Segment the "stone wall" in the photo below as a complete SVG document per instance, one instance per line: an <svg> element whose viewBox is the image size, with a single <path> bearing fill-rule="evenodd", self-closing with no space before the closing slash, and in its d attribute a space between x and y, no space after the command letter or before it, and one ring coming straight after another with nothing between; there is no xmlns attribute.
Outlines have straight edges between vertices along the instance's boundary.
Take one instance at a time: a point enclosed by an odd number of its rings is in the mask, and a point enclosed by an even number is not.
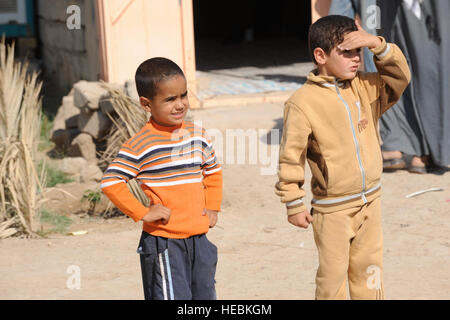
<svg viewBox="0 0 450 320"><path fill-rule="evenodd" d="M97 82L89 82L84 80L80 80L74 84L72 89L67 96L63 97L62 103L57 112L51 133L51 139L55 144L56 149L61 151L69 157L81 157L89 162L97 164L97 151L98 143L102 141L110 131L112 122L107 115L114 112L108 91L102 87L101 83ZM126 92L124 86L116 85L117 89L121 89Z"/></svg>
<svg viewBox="0 0 450 320"><path fill-rule="evenodd" d="M43 62L45 77L55 83L61 89L67 92L75 82L82 79L92 81L98 80L100 75L99 49L94 0L37 0L37 14L38 32ZM67 8L71 5L76 5L80 8L81 28L70 30L67 26L67 19L72 15L67 13Z"/></svg>
<svg viewBox="0 0 450 320"><path fill-rule="evenodd" d="M113 124L109 116L117 118L111 99L110 93L104 88L100 82L80 80L74 84L69 93L63 97L54 120L52 129L50 134L51 140L55 144L55 148L49 152L54 165L56 159L61 159L58 168L77 182L100 181L103 175L102 171L98 166L99 151L104 151L106 140ZM138 98L134 81L130 80L123 85L109 85L114 88L122 91L138 103Z"/></svg>

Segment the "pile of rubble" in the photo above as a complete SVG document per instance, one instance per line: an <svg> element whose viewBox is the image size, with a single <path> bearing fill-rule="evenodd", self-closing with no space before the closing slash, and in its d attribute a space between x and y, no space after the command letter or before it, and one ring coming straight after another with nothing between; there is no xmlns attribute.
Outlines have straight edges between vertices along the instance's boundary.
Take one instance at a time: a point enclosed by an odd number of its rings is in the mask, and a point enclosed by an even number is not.
<svg viewBox="0 0 450 320"><path fill-rule="evenodd" d="M113 115L114 111L108 90L103 87L100 82L90 82L82 80L74 84L69 94L62 99L62 104L59 108L55 117L51 134L51 140L55 145L55 150L59 153L72 158L77 158L77 162L86 162L85 168L89 171L88 175L80 173L83 176L92 176L94 180L98 180L97 177L101 177L101 170L97 167L98 170L92 168L97 166L98 160L98 152L100 145L105 144L105 140L113 124L108 115ZM133 99L138 101L138 97L134 81L130 80L123 85L114 85L115 88L121 89ZM64 159L65 166L75 159ZM81 168L84 166L75 166Z"/></svg>

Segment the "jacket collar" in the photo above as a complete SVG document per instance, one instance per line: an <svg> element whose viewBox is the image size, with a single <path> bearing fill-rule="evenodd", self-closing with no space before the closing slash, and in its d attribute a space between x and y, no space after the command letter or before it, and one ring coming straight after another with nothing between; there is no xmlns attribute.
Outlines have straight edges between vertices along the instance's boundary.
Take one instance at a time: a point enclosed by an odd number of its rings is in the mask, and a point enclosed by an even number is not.
<svg viewBox="0 0 450 320"><path fill-rule="evenodd" d="M321 75L318 74L318 69L313 69L308 75L307 80L313 83L326 87L332 87L334 88L336 84L340 87L344 87L351 83L350 82L349 80L341 80L333 76L329 76Z"/></svg>

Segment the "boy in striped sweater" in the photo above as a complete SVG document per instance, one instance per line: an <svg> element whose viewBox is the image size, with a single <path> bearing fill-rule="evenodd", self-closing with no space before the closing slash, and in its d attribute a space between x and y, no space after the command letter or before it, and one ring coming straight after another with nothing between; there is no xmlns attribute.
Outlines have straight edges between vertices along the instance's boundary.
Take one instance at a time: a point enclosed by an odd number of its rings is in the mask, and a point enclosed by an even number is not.
<svg viewBox="0 0 450 320"><path fill-rule="evenodd" d="M206 136L204 129L184 120L189 107L186 80L182 71L173 61L163 58L152 58L142 63L137 69L135 78L141 106L151 114L149 121L136 135L123 144L115 160L109 165L103 177L101 187L106 196L123 212L129 216L136 222L143 220L143 230L138 248L140 259L145 299L157 300L162 299L216 299L214 276L217 262L217 247L205 237L209 229L215 226L222 199L222 172L210 140ZM137 179L144 193L150 198L150 207L145 207L131 194L126 184L132 178Z"/></svg>

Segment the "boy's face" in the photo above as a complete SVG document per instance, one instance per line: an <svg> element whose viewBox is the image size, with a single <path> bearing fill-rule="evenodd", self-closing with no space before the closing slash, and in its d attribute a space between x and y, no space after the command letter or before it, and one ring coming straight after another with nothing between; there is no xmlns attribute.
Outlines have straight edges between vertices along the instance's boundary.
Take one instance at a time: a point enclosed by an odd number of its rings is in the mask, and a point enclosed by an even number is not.
<svg viewBox="0 0 450 320"><path fill-rule="evenodd" d="M359 67L361 60L361 48L350 50L342 50L336 47L331 50L330 54L326 54L321 48L316 48L314 54L319 67L320 73L324 75L331 76L344 80L351 79L355 77Z"/></svg>
<svg viewBox="0 0 450 320"><path fill-rule="evenodd" d="M158 84L157 93L152 99L149 99L144 97L140 97L140 102L143 108L151 113L153 120L158 124L164 126L175 126L180 125L183 121L189 108L189 103L187 95L187 84L185 79L183 76L177 75L162 81Z"/></svg>

